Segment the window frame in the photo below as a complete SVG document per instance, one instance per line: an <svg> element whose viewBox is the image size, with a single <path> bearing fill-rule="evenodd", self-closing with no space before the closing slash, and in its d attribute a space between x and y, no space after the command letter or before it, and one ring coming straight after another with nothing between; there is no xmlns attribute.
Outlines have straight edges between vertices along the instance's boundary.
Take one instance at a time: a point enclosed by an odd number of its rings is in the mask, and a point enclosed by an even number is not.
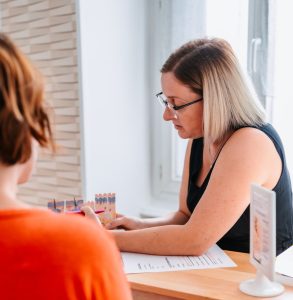
<svg viewBox="0 0 293 300"><path fill-rule="evenodd" d="M162 117L163 111L156 99L155 95L161 91L160 82L160 68L171 52L184 42L175 43L174 38L171 33L173 28L179 25L174 21L178 18L170 18L169 16L175 16L182 4L181 0L174 1L164 0L154 1L148 1L148 19L151 23L149 32L153 33L148 35L150 43L149 56L150 64L148 69L150 86L151 112L150 120L152 129L150 138L152 142L151 160L152 162L151 172L152 194L156 200L167 200L173 203L177 202L181 179L179 168L177 160L179 148L177 144L179 140L177 133L170 124L164 121ZM200 24L194 34L194 38L201 36L205 28L205 23L199 9L198 16L194 21ZM205 3L200 0L188 0L184 2L191 6L201 7L205 10ZM187 144L186 140L180 140L180 144Z"/></svg>
<svg viewBox="0 0 293 300"><path fill-rule="evenodd" d="M187 144L186 140L184 141L179 138L177 133L169 122L165 122L162 118L163 110L157 102L154 95L161 91L160 84L160 69L165 60L171 52L183 43L182 39L176 45L176 34L179 35L177 30L174 38L172 30L176 30L178 23L178 1L158 0L148 1L148 19L150 23L149 39L150 43L149 55L150 63L148 72L150 77L149 81L151 94L149 95L152 100L150 121L152 126L151 137L150 136L152 146L151 157L152 164L151 173L152 193L156 201L167 200L173 202L177 202L181 179L178 160L178 142ZM258 32L254 25L261 25L261 21L256 21L259 11L258 0L242 0L236 9L240 11L244 10L242 18L245 18L245 22L240 20L236 25L240 33L244 36L236 49L237 56L242 59L244 68L251 66L252 61L259 58L254 57L249 46L251 39L255 38L255 33ZM192 38L196 38L205 36L208 29L208 22L214 18L213 13L208 13L213 5L221 5L212 0L202 1L193 1L197 8L197 14L194 19L200 19L197 31L193 34ZM267 102L266 108L269 116L272 114L272 99L270 97L271 90L266 90L266 96L263 101ZM272 71L272 66L267 62L265 72L258 72L257 76L262 76L269 82L272 78L267 78L267 70ZM252 76L251 81L255 84L259 84ZM274 53L271 47L268 51L271 56ZM247 51L243 49L244 41L247 46ZM230 35L235 37L235 31ZM183 2L179 0L181 7ZM242 30L240 26L246 26ZM234 19L240 17L235 15ZM262 31L267 33L268 29ZM225 0L227 4L230 0ZM227 35L222 37L227 39ZM235 51L235 45L232 45ZM242 53L237 53L237 50Z"/></svg>

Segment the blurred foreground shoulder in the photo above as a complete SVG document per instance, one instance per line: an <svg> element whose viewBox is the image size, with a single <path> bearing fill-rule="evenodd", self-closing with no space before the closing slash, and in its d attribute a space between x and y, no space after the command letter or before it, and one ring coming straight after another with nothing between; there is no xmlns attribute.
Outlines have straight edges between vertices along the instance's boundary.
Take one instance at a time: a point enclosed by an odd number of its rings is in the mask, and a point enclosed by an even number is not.
<svg viewBox="0 0 293 300"><path fill-rule="evenodd" d="M103 227L99 226L94 222L82 216L61 215L50 213L47 218L48 224L53 227L54 237L51 237L52 243L55 252L60 253L59 258L65 257L63 268L68 270L71 269L71 276L75 278L75 289L78 289L77 279L79 280L83 292L87 296L83 299L105 299L109 300L113 299L131 299L131 295L128 283L124 273L122 263L119 252L113 239ZM94 298L86 298L90 296L96 295ZM69 275L69 271L67 271L67 276Z"/></svg>

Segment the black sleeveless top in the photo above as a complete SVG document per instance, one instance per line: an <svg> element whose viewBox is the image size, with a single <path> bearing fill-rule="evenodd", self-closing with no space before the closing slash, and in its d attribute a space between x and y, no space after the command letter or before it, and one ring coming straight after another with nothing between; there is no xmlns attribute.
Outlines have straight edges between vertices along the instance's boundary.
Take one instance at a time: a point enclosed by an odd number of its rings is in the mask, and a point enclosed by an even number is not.
<svg viewBox="0 0 293 300"><path fill-rule="evenodd" d="M270 124L266 124L259 127L254 127L265 133L273 142L282 162L282 171L278 182L273 189L276 193L276 251L277 255L284 251L293 244L293 221L292 198L292 193L290 177L287 167L283 145L278 134ZM193 140L190 158L190 168L188 188L187 203L188 209L192 213L197 204L200 200L208 185L210 177L216 161L213 164L201 187L196 186L197 179L202 166L203 152L203 138ZM250 220L249 205L234 225L217 243L222 249L249 253L249 234Z"/></svg>

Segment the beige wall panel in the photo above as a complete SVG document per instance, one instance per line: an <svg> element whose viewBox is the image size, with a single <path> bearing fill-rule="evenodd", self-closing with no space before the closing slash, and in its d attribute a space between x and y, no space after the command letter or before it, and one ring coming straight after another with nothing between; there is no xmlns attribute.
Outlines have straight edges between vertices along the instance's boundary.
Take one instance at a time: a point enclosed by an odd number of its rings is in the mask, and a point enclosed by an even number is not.
<svg viewBox="0 0 293 300"><path fill-rule="evenodd" d="M31 181L20 187L19 192L19 198L35 205L46 206L48 201L53 198L62 200L75 197L80 198L82 193L80 158L80 111L79 88L78 83L76 17L75 0L0 0L2 30L11 36L16 43L40 70L44 77L46 85L46 99L55 110L52 117L55 137L59 148L58 153L54 156L43 149L40 153L36 171L32 177Z"/></svg>

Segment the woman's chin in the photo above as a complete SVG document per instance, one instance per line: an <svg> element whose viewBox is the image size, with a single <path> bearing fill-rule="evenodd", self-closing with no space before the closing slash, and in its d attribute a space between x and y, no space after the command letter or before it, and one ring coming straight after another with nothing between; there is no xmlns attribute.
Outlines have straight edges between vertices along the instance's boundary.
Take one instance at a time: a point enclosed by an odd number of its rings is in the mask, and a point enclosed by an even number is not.
<svg viewBox="0 0 293 300"><path fill-rule="evenodd" d="M200 132L194 133L188 132L182 129L178 129L180 130L177 130L179 137L183 139L197 139L203 137L203 134Z"/></svg>
<svg viewBox="0 0 293 300"><path fill-rule="evenodd" d="M186 132L183 130L178 130L178 134L180 138L185 139L191 138L190 137L187 132Z"/></svg>
<svg viewBox="0 0 293 300"><path fill-rule="evenodd" d="M22 176L24 177L19 178L18 183L19 185L24 184L28 182L31 176L25 176L27 177Z"/></svg>
<svg viewBox="0 0 293 300"><path fill-rule="evenodd" d="M27 183L30 179L32 175L32 169L31 167L29 168L24 168L18 179L18 184L23 184Z"/></svg>

